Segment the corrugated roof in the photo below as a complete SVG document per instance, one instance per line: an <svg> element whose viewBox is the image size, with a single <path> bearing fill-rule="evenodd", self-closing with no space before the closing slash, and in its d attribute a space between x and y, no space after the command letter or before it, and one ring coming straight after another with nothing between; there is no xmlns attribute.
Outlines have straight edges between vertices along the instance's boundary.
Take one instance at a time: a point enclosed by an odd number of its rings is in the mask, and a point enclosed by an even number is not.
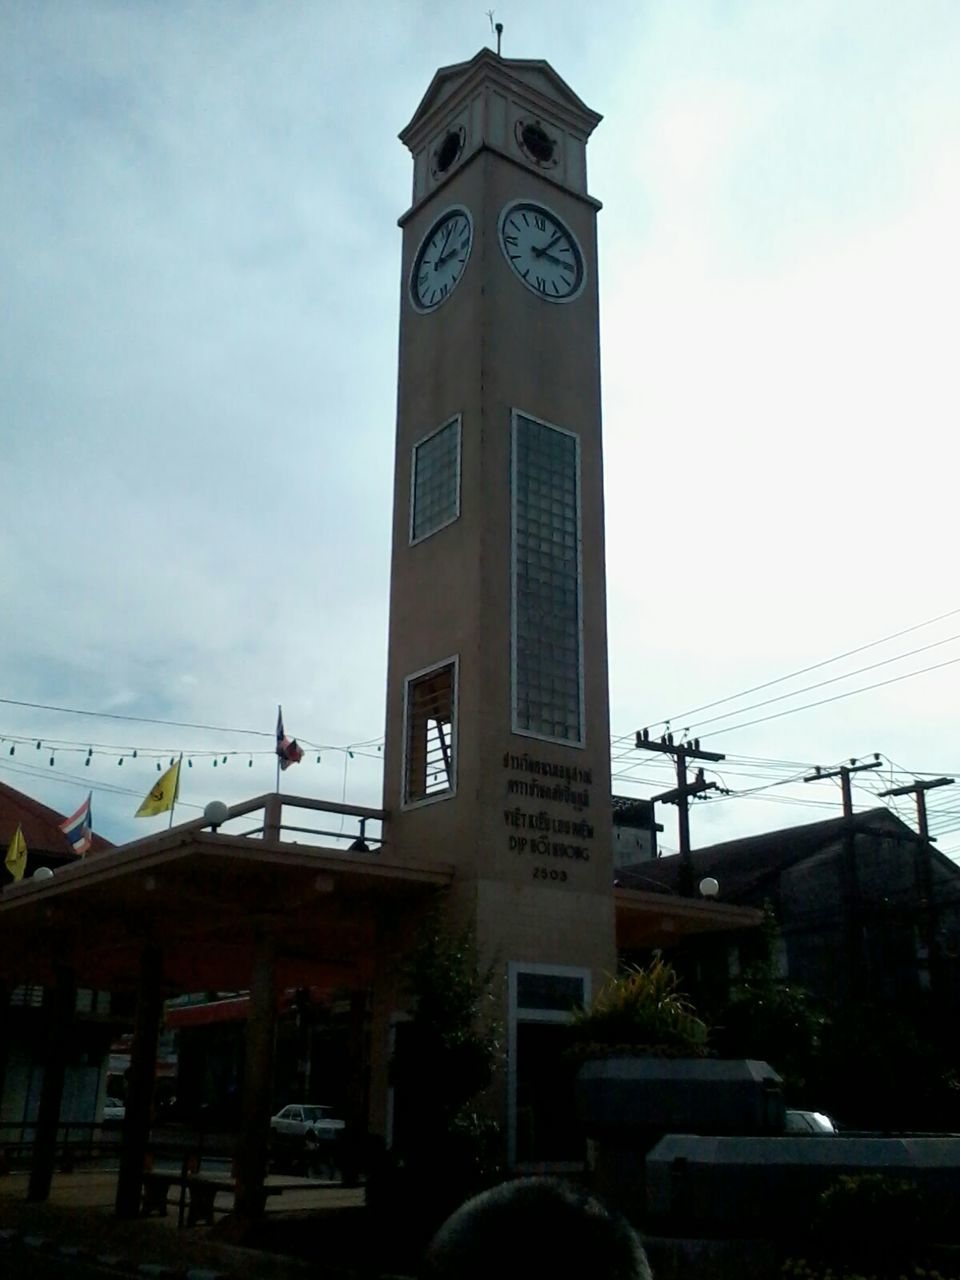
<svg viewBox="0 0 960 1280"><path fill-rule="evenodd" d="M766 887L776 881L782 871L836 844L846 827L846 819L840 817L730 841L692 851L691 858L695 880L711 875L721 883L723 900L730 902L752 903L762 898ZM634 885L649 891L658 888L667 893L678 892L682 856L675 854L617 870L617 879L625 888ZM885 807L855 815L851 821L857 835L892 836L915 842L919 839L915 832Z"/></svg>

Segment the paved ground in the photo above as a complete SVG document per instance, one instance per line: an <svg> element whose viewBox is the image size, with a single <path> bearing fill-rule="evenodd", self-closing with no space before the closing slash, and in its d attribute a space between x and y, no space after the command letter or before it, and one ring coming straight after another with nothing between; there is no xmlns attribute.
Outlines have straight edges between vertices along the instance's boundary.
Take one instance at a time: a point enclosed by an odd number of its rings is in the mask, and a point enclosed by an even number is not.
<svg viewBox="0 0 960 1280"><path fill-rule="evenodd" d="M0 1271L17 1278L74 1277L135 1274L157 1278L176 1277L192 1280L303 1280L334 1280L349 1273L320 1255L308 1261L230 1243L230 1219L224 1217L214 1226L177 1227L176 1209L171 1206L167 1216L121 1222L113 1216L116 1172L92 1171L55 1174L49 1200L38 1205L26 1202L27 1174L15 1173L0 1178ZM363 1204L363 1192L305 1180L270 1178L274 1181L301 1185L268 1200L267 1222L271 1238L282 1242L286 1228L301 1241L317 1239L320 1254L328 1214L331 1227L353 1217Z"/></svg>

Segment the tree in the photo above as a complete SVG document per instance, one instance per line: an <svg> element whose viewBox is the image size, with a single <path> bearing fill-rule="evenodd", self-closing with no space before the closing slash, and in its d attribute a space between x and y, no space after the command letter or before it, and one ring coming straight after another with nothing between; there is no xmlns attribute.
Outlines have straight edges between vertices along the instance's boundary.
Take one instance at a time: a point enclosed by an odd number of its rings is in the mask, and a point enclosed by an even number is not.
<svg viewBox="0 0 960 1280"><path fill-rule="evenodd" d="M471 928L450 928L437 913L427 920L406 966L405 978L411 1018L400 1026L390 1067L396 1102L393 1157L422 1203L429 1203L434 1218L497 1178L499 1171L500 1126L483 1112L482 1095L491 1082L501 1056L501 1030L496 1017L497 1005L493 966L482 966Z"/></svg>
<svg viewBox="0 0 960 1280"><path fill-rule="evenodd" d="M722 1056L752 1058L768 1062L784 1080L784 1094L788 1103L808 1102L821 1107L826 1105L822 1099L807 1097L810 1082L821 1079L820 1062L821 1044L827 1023L826 1015L806 989L776 978L774 962L779 932L774 916L768 907L763 924L761 945L757 955L731 993L729 1000L718 1016L715 1031L716 1045Z"/></svg>

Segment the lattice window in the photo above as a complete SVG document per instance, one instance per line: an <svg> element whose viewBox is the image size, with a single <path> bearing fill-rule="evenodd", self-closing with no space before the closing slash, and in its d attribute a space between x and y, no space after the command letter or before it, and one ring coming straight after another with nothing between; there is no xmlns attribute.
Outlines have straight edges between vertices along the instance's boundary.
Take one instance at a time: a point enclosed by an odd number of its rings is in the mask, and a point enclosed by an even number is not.
<svg viewBox="0 0 960 1280"><path fill-rule="evenodd" d="M411 543L424 539L458 518L460 498L460 418L455 418L413 447L410 537Z"/></svg>
<svg viewBox="0 0 960 1280"><path fill-rule="evenodd" d="M583 741L582 683L581 547L579 475L579 442L576 435L516 413L513 430L513 664L514 731L555 740L578 743Z"/></svg>

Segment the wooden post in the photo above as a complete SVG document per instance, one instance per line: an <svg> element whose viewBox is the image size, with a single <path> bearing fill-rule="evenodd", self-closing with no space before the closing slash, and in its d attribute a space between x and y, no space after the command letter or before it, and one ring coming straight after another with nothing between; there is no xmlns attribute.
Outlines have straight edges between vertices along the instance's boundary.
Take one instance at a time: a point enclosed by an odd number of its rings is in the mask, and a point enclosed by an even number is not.
<svg viewBox="0 0 960 1280"><path fill-rule="evenodd" d="M264 809L263 840L274 842L281 840L282 801L278 794L268 796L265 802Z"/></svg>
<svg viewBox="0 0 960 1280"><path fill-rule="evenodd" d="M0 1102L3 1098L9 1050L11 1021L10 1012L11 986L0 979ZM0 1153L0 1167L4 1156Z"/></svg>
<svg viewBox="0 0 960 1280"><path fill-rule="evenodd" d="M343 1185L355 1187L360 1185L360 1173L364 1171L368 1147L367 1139L369 1103L369 1082L368 1013L369 993L365 990L351 993L348 1038L348 1050L352 1066L347 1088L345 1140L342 1145L340 1173Z"/></svg>
<svg viewBox="0 0 960 1280"><path fill-rule="evenodd" d="M236 1181L235 1212L238 1218L247 1221L262 1215L265 1201L263 1186L266 1177L271 1107L277 1010L273 943L271 938L262 933L256 940L250 983L250 1015L247 1027L241 1118L241 1133L236 1156Z"/></svg>
<svg viewBox="0 0 960 1280"><path fill-rule="evenodd" d="M73 970L60 964L57 969L54 987L44 991L46 1051L27 1199L31 1201L44 1201L48 1198L55 1164L57 1137L64 1081L76 1000L76 986Z"/></svg>
<svg viewBox="0 0 960 1280"><path fill-rule="evenodd" d="M142 1177L149 1136L156 1071L157 1047L163 1005L161 981L162 957L158 947L149 943L142 952L136 1007L134 1037L131 1049L131 1061L115 1207L116 1217L131 1219L139 1216Z"/></svg>

